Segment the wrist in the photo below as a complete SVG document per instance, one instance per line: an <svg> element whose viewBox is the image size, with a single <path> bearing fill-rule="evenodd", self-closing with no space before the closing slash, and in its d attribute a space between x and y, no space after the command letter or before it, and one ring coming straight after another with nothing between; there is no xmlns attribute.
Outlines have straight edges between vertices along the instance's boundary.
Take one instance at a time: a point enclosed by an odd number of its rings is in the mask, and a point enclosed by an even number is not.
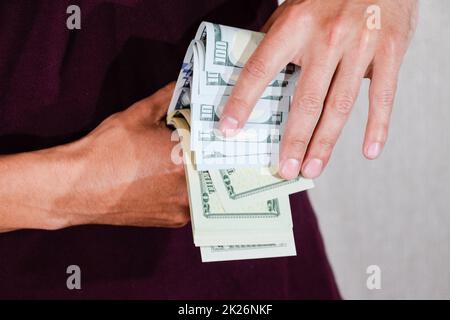
<svg viewBox="0 0 450 320"><path fill-rule="evenodd" d="M60 148L53 148L39 151L23 153L0 157L0 229L20 229L24 228L39 229L58 229L70 225L71 218L63 209L58 207L57 201L64 191L69 173L64 164L67 158Z"/></svg>
<svg viewBox="0 0 450 320"><path fill-rule="evenodd" d="M29 159L21 159L29 167L27 177L34 180L35 185L31 193L30 203L33 207L42 212L43 218L42 222L43 226L37 224L37 228L49 229L53 230L60 229L78 224L79 218L79 213L83 212L82 201L84 195L76 190L78 176L82 166L83 158L76 143L69 144L48 149L37 151L30 154L24 154L23 157L29 157Z"/></svg>
<svg viewBox="0 0 450 320"><path fill-rule="evenodd" d="M81 140L54 148L38 152L36 157L40 157L48 166L48 172L52 172L54 176L52 190L48 189L47 191L50 196L48 203L49 212L51 216L50 220L54 229L59 229L71 226L95 223L106 209L101 208L104 200L97 196L95 179L96 180L97 173L95 168L97 161L92 158L92 145L86 137Z"/></svg>
<svg viewBox="0 0 450 320"><path fill-rule="evenodd" d="M26 199L24 205L28 210L27 214L30 218L30 228L54 230L87 223L89 210L90 196L85 187L86 175L88 164L86 148L83 139L76 142L34 152L17 155L17 164L25 169L22 182L18 177L16 192L17 197L12 193L13 198ZM24 184L23 195L19 189L21 184ZM38 222L31 217L39 217Z"/></svg>

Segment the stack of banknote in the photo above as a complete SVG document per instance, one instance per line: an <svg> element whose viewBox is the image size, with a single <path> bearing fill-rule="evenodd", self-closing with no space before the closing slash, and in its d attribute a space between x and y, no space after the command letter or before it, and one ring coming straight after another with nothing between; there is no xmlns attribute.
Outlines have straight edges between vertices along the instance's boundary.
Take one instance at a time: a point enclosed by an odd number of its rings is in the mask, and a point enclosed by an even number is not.
<svg viewBox="0 0 450 320"><path fill-rule="evenodd" d="M201 249L202 262L287 256L296 254L289 200L289 194L313 187L312 181L301 177L291 180L283 180L277 175L278 151L288 114L292 93L300 71L293 65L288 65L270 82L257 103L246 125L238 134L231 137L225 137L216 129L222 110L244 65L263 37L262 33L204 22L200 26L196 36L188 48L170 105L166 122L175 128L180 138L182 151L179 155L185 167L189 195L194 244ZM175 152L173 161L177 161Z"/></svg>

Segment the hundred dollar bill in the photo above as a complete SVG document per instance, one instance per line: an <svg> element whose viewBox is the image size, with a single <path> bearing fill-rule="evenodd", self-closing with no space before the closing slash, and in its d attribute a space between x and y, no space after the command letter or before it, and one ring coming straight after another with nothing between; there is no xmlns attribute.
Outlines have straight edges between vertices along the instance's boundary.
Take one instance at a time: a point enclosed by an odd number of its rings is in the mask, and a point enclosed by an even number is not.
<svg viewBox="0 0 450 320"><path fill-rule="evenodd" d="M193 79L192 85L194 97L201 96L207 96L230 95L233 87L235 85L240 74L240 69L236 68L230 69L222 73L216 72L212 72L205 63L205 59L215 53L213 52L207 52L204 43L197 40L191 41L192 58L189 63L192 65ZM263 91L262 96L273 96L292 95L294 90L294 86L297 79L298 73L293 73L291 76L284 75L282 79L275 79L271 81ZM187 51L190 55L190 50ZM232 70L231 74L229 70Z"/></svg>
<svg viewBox="0 0 450 320"><path fill-rule="evenodd" d="M276 163L277 160L272 159L277 158L277 154L270 153L254 153L235 155L225 154L221 152L205 150L200 152L195 153L195 158L196 168L199 170L216 170L224 168L252 168L269 167L272 163Z"/></svg>
<svg viewBox="0 0 450 320"><path fill-rule="evenodd" d="M237 81L238 77L236 74L228 74L204 71L205 72L201 72L200 79L199 94L204 95L230 95L233 88ZM295 81L280 80L276 79L271 81L262 93L262 97L273 96L292 95L294 91L294 87Z"/></svg>
<svg viewBox="0 0 450 320"><path fill-rule="evenodd" d="M217 193L223 206L226 210L234 210L251 201L261 201L279 195L285 194L290 194L306 190L314 187L313 181L300 176L294 179L289 180L285 180L279 177L275 171L268 168L234 168L232 169L226 169L212 170L210 173L211 178L218 192Z"/></svg>
<svg viewBox="0 0 450 320"><path fill-rule="evenodd" d="M270 258L296 255L296 251L294 238L292 236L287 243L274 243L250 245L235 245L219 246L201 247L201 257L203 262L225 261L230 260L242 260L251 259Z"/></svg>
<svg viewBox="0 0 450 320"><path fill-rule="evenodd" d="M215 127L220 110L216 112L220 107L205 105L203 109L197 110L197 117L191 115L195 110L188 95L189 89L183 88L176 88L172 98L171 107L172 111L168 113L168 118L172 117L178 110L190 110L190 116L189 120L191 127L191 138L192 150L195 151L195 164L198 169L241 167L252 166L257 167L270 165L271 162L276 163L281 136L283 127L276 123L284 123L285 113L277 110L289 109L286 101L278 105L274 105L270 102L261 102L260 108L256 108L252 113L251 118L251 123L234 137L226 138L217 133ZM259 122L272 122L272 124L264 125ZM204 120L199 122L196 118Z"/></svg>
<svg viewBox="0 0 450 320"><path fill-rule="evenodd" d="M205 67L208 71L223 73L235 73L237 70L242 69L246 62L264 37L263 33L240 29L228 26L220 25L207 22L203 22L199 27L195 38L202 41L206 47L206 53ZM277 78L285 78L290 75L294 74L296 67L290 64L278 74Z"/></svg>
<svg viewBox="0 0 450 320"><path fill-rule="evenodd" d="M283 134L289 111L289 98L284 98L276 103L269 100L260 100L255 107L250 115L248 120L245 125L240 131L240 135L236 138L242 141L237 141L233 138L228 140L234 140L236 147L244 146L248 143L264 140L270 134L278 133ZM193 134L191 139L192 149L196 151L207 146L208 142L200 140L201 134L205 132L212 132L222 140L226 141L219 132L215 132L223 110L224 102L220 104L213 104L206 102L200 103L191 103L192 129Z"/></svg>
<svg viewBox="0 0 450 320"><path fill-rule="evenodd" d="M192 110L191 114L193 121L197 121L199 126L206 124L202 130L210 129L209 140L220 141L228 141L251 142L249 139L254 137L252 136L247 139L243 137L239 140L234 137L229 138L225 138L212 130L216 129L215 125L219 120L226 102L226 97L206 97L201 104L192 103L189 94L189 88L176 88L172 97L171 106L167 115L172 115L176 110L187 109ZM280 97L276 102L270 100L264 101L259 101L251 113L248 120L250 128L257 124L268 124L272 126L276 126L285 122L289 110L290 102L288 98ZM272 142L279 142L281 137L279 136Z"/></svg>
<svg viewBox="0 0 450 320"><path fill-rule="evenodd" d="M289 112L291 96L298 77L298 68L293 65L289 65L281 71L277 77L266 87L261 97L256 104L245 126L238 135L230 139L237 143L229 144L216 129L224 106L242 68L265 34L205 22L200 25L196 37L191 43L184 58L182 68L177 81L176 90L169 107L169 114L180 108L188 108L192 110L191 117L191 148L196 153L195 158L200 163L202 169L213 168L228 168L245 166L245 159L251 160L248 166L266 166L272 164L274 158L271 154L278 154L280 138L275 139L271 137L282 136ZM260 163L254 162L263 159Z"/></svg>
<svg viewBox="0 0 450 320"><path fill-rule="evenodd" d="M293 90L298 79L299 69L291 63L281 70L268 85L257 102L244 127L239 133L231 137L224 137L217 129L224 107L244 65L265 35L261 33L204 22L200 26L186 53L170 104L166 122L176 128L181 141L182 157L186 175L194 245L200 247L202 262L262 258L295 255L296 251L293 233L289 194L312 187L312 181L300 177L290 181L283 180L271 171L278 163L279 147L289 113ZM172 156L179 157L181 153L174 152Z"/></svg>
<svg viewBox="0 0 450 320"><path fill-rule="evenodd" d="M234 72L219 73L208 71L205 67L205 60L208 55L202 42L197 40L193 40L187 50L177 82L177 88L190 88L192 101L201 101L207 97L211 96L216 97L229 96L241 72L237 69L230 69ZM275 79L270 82L264 90L261 96L264 99L272 99L284 96L291 96L294 91L295 84L298 79L299 74L298 69L294 68L295 72L289 76L290 80L285 80Z"/></svg>
<svg viewBox="0 0 450 320"><path fill-rule="evenodd" d="M176 88L193 88L192 93L194 97L201 95L214 95L216 96L229 95L239 75L240 70L244 65L259 43L265 34L257 32L204 22L200 26L197 33L196 40L192 41L187 51L183 61L181 71L178 78ZM284 95L291 96L293 87L298 78L299 72L299 68L292 64L290 64L280 72L274 80L270 82L261 98L270 99L277 98ZM169 112L173 111L174 104L172 100L170 105ZM223 46L227 48L224 53L218 47ZM285 91L279 88L290 88ZM201 80L202 77L209 80ZM215 82L217 86L213 85Z"/></svg>
<svg viewBox="0 0 450 320"><path fill-rule="evenodd" d="M214 128L211 129L205 128L199 132L197 138L199 141L216 142L240 142L253 143L251 142L258 143L279 143L281 139L281 134L277 131L272 132L268 132L266 136L262 137L255 135L255 141L249 141L248 136L242 135L237 135L230 138L225 138L220 135L216 135L214 132Z"/></svg>
<svg viewBox="0 0 450 320"><path fill-rule="evenodd" d="M189 127L186 121L179 117L173 117L170 122L176 127L182 143L184 162L188 186L194 242L196 246L231 245L244 245L266 243L286 243L292 232L292 221L288 195L258 202L249 202L237 210L228 211L224 210L212 180L208 171L196 171L192 164L192 156L189 145Z"/></svg>

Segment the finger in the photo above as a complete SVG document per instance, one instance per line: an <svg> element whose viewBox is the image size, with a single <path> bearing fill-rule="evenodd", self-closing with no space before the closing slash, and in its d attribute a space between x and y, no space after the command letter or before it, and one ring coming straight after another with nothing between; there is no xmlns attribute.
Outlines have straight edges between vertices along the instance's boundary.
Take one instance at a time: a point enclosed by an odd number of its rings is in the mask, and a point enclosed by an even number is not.
<svg viewBox="0 0 450 320"><path fill-rule="evenodd" d="M370 88L369 93L369 112L363 148L363 153L367 159L374 159L379 156L387 140L390 117L393 105L396 89L399 70L400 66L400 62L391 56L387 56L374 61Z"/></svg>
<svg viewBox="0 0 450 320"><path fill-rule="evenodd" d="M305 59L303 69L299 79L298 83L291 107L285 133L283 136L280 157L280 176L286 179L291 179L297 177L300 171L302 161L314 129L320 116L323 104L332 78L340 57L339 51L331 47L328 51L316 50L311 55L312 59ZM326 52L325 56L318 54L321 52Z"/></svg>
<svg viewBox="0 0 450 320"><path fill-rule="evenodd" d="M286 2L285 2L279 6L273 13L269 18L261 29L261 32L267 33L270 29L273 24L283 12L286 7Z"/></svg>
<svg viewBox="0 0 450 320"><path fill-rule="evenodd" d="M376 48L376 35L369 32L361 35L360 37L343 57L334 76L332 83L327 95L323 112L318 124L315 130L302 165L302 175L308 178L314 178L320 175L330 159L334 147L348 118L360 89L361 83L370 64L371 64Z"/></svg>
<svg viewBox="0 0 450 320"><path fill-rule="evenodd" d="M371 62L375 50L374 46L375 42L368 39L363 39L360 44L351 49L349 53L345 55L341 61L335 74L325 102L324 109L307 150L307 153L302 165L302 176L309 178L314 178L320 175L330 159L331 154L352 109L360 89L360 86L366 71Z"/></svg>
<svg viewBox="0 0 450 320"><path fill-rule="evenodd" d="M165 118L169 106L170 100L173 94L175 87L175 82L171 82L159 90L148 98L148 103L152 112L150 117L159 120Z"/></svg>
<svg viewBox="0 0 450 320"><path fill-rule="evenodd" d="M219 130L225 135L231 135L236 134L239 129L243 127L249 116L254 106L268 84L275 76L293 57L294 48L292 40L288 41L287 34L283 25L277 20L270 31L264 38L245 65L233 90L224 108L219 125ZM303 41L302 37L305 33L301 32L299 36L299 43Z"/></svg>
<svg viewBox="0 0 450 320"><path fill-rule="evenodd" d="M131 112L137 119L147 123L153 124L158 122L165 117L175 86L175 82L171 82L148 97L141 100L128 109L128 112Z"/></svg>

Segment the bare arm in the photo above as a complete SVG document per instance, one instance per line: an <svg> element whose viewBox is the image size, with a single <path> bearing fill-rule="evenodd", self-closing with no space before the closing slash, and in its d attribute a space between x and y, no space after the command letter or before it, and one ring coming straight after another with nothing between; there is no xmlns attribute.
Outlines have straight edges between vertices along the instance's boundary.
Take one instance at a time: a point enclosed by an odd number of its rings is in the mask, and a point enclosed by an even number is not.
<svg viewBox="0 0 450 320"><path fill-rule="evenodd" d="M85 138L70 144L40 151L0 157L0 231L4 231L24 228L43 229L58 229L74 225L87 224L105 224L143 226L174 227L185 225L189 220L187 194L183 166L171 162L171 152L175 143L171 141L171 131L166 128L163 119L174 86L168 86L150 97L138 102L123 112L114 115L107 119Z"/></svg>
<svg viewBox="0 0 450 320"><path fill-rule="evenodd" d="M58 147L47 150L0 157L0 229L4 230L24 228L55 229L70 225L71 216L64 214L64 204L57 201L70 186L73 169L69 167L75 162L70 160L70 147Z"/></svg>

